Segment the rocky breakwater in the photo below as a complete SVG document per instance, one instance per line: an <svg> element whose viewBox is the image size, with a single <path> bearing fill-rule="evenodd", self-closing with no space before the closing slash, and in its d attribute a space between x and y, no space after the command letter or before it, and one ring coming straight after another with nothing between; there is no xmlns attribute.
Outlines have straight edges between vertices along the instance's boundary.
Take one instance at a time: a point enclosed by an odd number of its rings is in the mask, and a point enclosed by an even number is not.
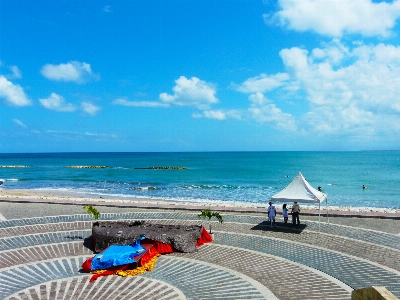
<svg viewBox="0 0 400 300"><path fill-rule="evenodd" d="M29 166L19 165L4 165L0 166L0 168L30 168Z"/></svg>
<svg viewBox="0 0 400 300"><path fill-rule="evenodd" d="M186 167L182 167L166 166L150 166L152 167L148 167L136 168L134 169L141 169L158 170L187 170L187 168Z"/></svg>
<svg viewBox="0 0 400 300"><path fill-rule="evenodd" d="M67 166L67 168L82 169L101 169L108 168L108 166L87 166L78 165L74 166Z"/></svg>

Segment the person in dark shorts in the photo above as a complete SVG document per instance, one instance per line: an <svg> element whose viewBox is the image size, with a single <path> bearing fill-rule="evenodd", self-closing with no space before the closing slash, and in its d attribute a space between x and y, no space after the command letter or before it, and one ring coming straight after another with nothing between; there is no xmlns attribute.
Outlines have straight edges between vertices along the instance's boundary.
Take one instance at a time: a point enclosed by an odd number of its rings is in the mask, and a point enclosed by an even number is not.
<svg viewBox="0 0 400 300"><path fill-rule="evenodd" d="M300 211L300 207L298 203L296 202L298 201L295 201L292 207L291 211L292 213L292 217L293 225L296 225L296 221L297 221L297 225L300 225L299 215Z"/></svg>

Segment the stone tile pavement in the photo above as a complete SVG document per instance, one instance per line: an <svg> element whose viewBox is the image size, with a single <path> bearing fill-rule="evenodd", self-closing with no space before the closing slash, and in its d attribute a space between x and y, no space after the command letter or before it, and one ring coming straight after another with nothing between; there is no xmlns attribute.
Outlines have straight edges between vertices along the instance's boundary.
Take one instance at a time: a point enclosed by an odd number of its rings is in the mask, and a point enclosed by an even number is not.
<svg viewBox="0 0 400 300"><path fill-rule="evenodd" d="M233 212L223 214L224 223L212 222L215 238L214 242L203 246L194 253L173 253L159 258L153 271L133 277L106 276L89 284L90 275L79 272L80 264L93 253L84 245L91 233L91 217L83 213L80 206L55 206L45 214L38 203L28 208L29 204L24 204L25 215L21 216L21 210L14 213L19 217L14 219L12 209L0 211L7 220L0 221L0 299L350 299L351 290L374 285L386 286L395 296L400 297L400 220L362 219L362 229L359 225L361 218L334 218L334 224L318 223L313 216L302 216L302 226L294 227L277 222L278 228L271 228L265 221L265 215ZM156 223L173 224L203 224L195 212L152 209L113 208L101 207L102 220L128 219L137 220L149 220ZM386 227L389 221L391 228Z"/></svg>

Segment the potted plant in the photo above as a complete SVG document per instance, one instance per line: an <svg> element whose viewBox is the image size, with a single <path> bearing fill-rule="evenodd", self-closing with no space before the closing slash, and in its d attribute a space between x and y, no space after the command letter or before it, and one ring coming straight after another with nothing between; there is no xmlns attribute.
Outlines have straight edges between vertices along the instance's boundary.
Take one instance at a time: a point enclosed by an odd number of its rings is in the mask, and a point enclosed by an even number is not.
<svg viewBox="0 0 400 300"><path fill-rule="evenodd" d="M204 219L208 218L209 228L209 233L212 237L214 240L214 233L212 232L211 223L211 218L213 217L217 218L220 223L223 223L223 219L221 215L218 212L214 212L209 209L206 209L201 211L201 214L198 215L199 217Z"/></svg>

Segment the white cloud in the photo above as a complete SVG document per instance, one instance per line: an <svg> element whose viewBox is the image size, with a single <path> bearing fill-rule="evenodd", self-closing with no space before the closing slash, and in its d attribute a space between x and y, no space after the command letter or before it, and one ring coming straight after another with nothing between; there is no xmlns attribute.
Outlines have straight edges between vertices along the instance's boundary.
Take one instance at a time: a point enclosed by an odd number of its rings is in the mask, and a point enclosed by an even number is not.
<svg viewBox="0 0 400 300"><path fill-rule="evenodd" d="M40 104L47 109L62 112L73 112L77 110L78 108L77 106L71 103L67 103L63 97L55 93L52 93L48 98L40 99L39 100ZM102 108L91 103L86 101L82 101L80 107L80 108L83 112L92 116L94 116Z"/></svg>
<svg viewBox="0 0 400 300"><path fill-rule="evenodd" d="M100 109L101 111L101 107L95 105L89 102L84 101L84 102L81 103L81 107L82 111L83 111L88 114L92 116L94 116Z"/></svg>
<svg viewBox="0 0 400 300"><path fill-rule="evenodd" d="M103 138L117 138L117 135L113 134L100 133L84 132L71 131L57 130L46 130L46 133L56 135L60 137L69 137L67 136L74 137L84 137Z"/></svg>
<svg viewBox="0 0 400 300"><path fill-rule="evenodd" d="M165 93L161 93L159 96L161 101L170 104L185 106L194 106L200 109L208 109L211 104L218 103L218 99L215 96L216 91L212 84L203 81L198 78L194 77L188 79L184 76L182 76L176 80L176 84L173 88L174 94L172 95Z"/></svg>
<svg viewBox="0 0 400 300"><path fill-rule="evenodd" d="M400 47L382 44L374 45L367 45L359 44L351 49L344 47L337 47L337 51L343 50L338 56L342 57L342 65L336 67L329 55L319 55L329 52L329 46L309 52L298 48L285 49L280 52L281 57L293 80L300 83L302 89L310 106L310 111L303 116L304 127L308 129L328 133L341 134L345 132L350 133L378 134L400 129L399 121L400 115Z"/></svg>
<svg viewBox="0 0 400 300"><path fill-rule="evenodd" d="M0 60L0 67L6 67L12 72L8 74L4 74L4 77L10 80L13 79L18 79L22 78L22 73L18 67L18 66L13 65L9 66L5 66Z"/></svg>
<svg viewBox="0 0 400 300"><path fill-rule="evenodd" d="M21 121L17 119L14 118L13 121L14 123L24 128L27 128L27 125L26 125Z"/></svg>
<svg viewBox="0 0 400 300"><path fill-rule="evenodd" d="M321 48L316 48L312 50L312 55L313 59L318 60L323 60L332 64L339 64L349 53L349 48L344 45L338 39L334 39L331 43L323 43L323 47Z"/></svg>
<svg viewBox="0 0 400 300"><path fill-rule="evenodd" d="M246 93L254 93L258 92L263 93L274 89L282 85L289 79L289 75L284 73L277 73L279 74L271 75L261 74L258 76L248 79L239 86L232 84L238 91Z"/></svg>
<svg viewBox="0 0 400 300"><path fill-rule="evenodd" d="M262 92L271 91L281 86L285 82L290 79L289 74L279 73L275 75L255 77L246 80L239 91L248 93L254 91L248 98L250 100L251 104L247 111L250 117L260 123L267 124L280 130L288 130L292 131L296 130L296 126L295 117L289 113L285 113L269 100Z"/></svg>
<svg viewBox="0 0 400 300"><path fill-rule="evenodd" d="M20 85L14 84L6 79L3 75L0 75L0 97L5 99L6 103L13 106L26 106L31 104L31 100L27 97L23 89Z"/></svg>
<svg viewBox="0 0 400 300"><path fill-rule="evenodd" d="M220 120L224 120L229 118L236 119L241 119L241 115L242 113L238 110L207 110L200 113L196 113L192 114L192 117L197 118L204 118Z"/></svg>
<svg viewBox="0 0 400 300"><path fill-rule="evenodd" d="M11 72L12 73L5 76L9 79L17 79L22 78L22 74L18 67L16 66L10 66L9 68Z"/></svg>
<svg viewBox="0 0 400 300"><path fill-rule="evenodd" d="M258 106L262 106L270 102L263 94L258 92L258 93L253 94L249 96L249 100L254 104L252 105Z"/></svg>
<svg viewBox="0 0 400 300"><path fill-rule="evenodd" d="M92 72L90 64L83 62L83 63L76 61L72 61L65 64L61 64L57 65L47 64L41 68L41 74L45 77L50 80L72 82L80 83L84 83L91 80L99 80L99 75Z"/></svg>
<svg viewBox="0 0 400 300"><path fill-rule="evenodd" d="M103 8L103 11L107 13L111 13L112 11L111 6L107 5Z"/></svg>
<svg viewBox="0 0 400 300"><path fill-rule="evenodd" d="M282 112L282 109L277 108L275 104L269 104L262 107L249 107L249 111L251 115L257 122L262 123L268 123L274 127L280 130L296 130L296 126L294 117L290 114Z"/></svg>
<svg viewBox="0 0 400 300"><path fill-rule="evenodd" d="M270 102L265 96L259 93L248 96L251 102L251 106L248 110L250 113L251 117L260 123L267 123L280 130L296 130L295 118L291 114L285 113L274 104L266 104Z"/></svg>
<svg viewBox="0 0 400 300"><path fill-rule="evenodd" d="M382 43L375 45L366 45L359 43L352 51L351 56L356 57L359 61L368 62L366 63L372 62L376 62L380 64L386 64L392 67L400 64L400 46L387 45Z"/></svg>
<svg viewBox="0 0 400 300"><path fill-rule="evenodd" d="M52 93L48 98L40 99L39 100L42 106L46 108L46 109L53 110L61 112L72 112L76 110L76 106L70 103L66 103L64 98L62 96L55 94L57 93Z"/></svg>
<svg viewBox="0 0 400 300"><path fill-rule="evenodd" d="M381 2L377 3L371 0L322 0L279 0L280 10L271 16L264 14L264 19L267 23L276 22L280 25L289 29L302 32L307 31L313 31L319 34L334 37L340 37L345 34L360 34L366 36L378 36L387 37L392 33L391 31L400 15L400 0L395 0L391 2Z"/></svg>
<svg viewBox="0 0 400 300"><path fill-rule="evenodd" d="M208 111L204 111L204 115L207 119L208 118L220 120L222 120L226 119L226 113L223 112L218 110L210 110Z"/></svg>
<svg viewBox="0 0 400 300"><path fill-rule="evenodd" d="M170 105L167 103L165 103L157 101L130 101L126 99L122 98L120 98L113 101L112 104L125 106L132 107L167 107Z"/></svg>

